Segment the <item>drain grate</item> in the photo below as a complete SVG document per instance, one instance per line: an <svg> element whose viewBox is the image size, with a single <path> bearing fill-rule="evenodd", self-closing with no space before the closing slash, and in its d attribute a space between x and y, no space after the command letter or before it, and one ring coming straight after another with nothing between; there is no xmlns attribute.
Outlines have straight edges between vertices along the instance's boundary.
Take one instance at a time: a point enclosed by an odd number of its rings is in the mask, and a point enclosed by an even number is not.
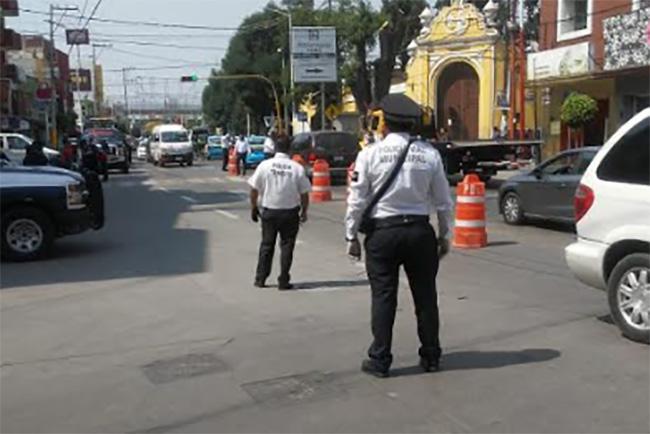
<svg viewBox="0 0 650 434"><path fill-rule="evenodd" d="M253 400L260 404L278 405L303 401L311 401L324 399L339 394L343 391L339 385L335 384L336 377L331 373L313 372L308 373L276 378L243 384L241 386L243 390L250 395Z"/></svg>
<svg viewBox="0 0 650 434"><path fill-rule="evenodd" d="M142 367L144 375L154 384L161 384L192 377L211 374L224 371L228 369L228 365L214 354L207 353L201 354L190 354L174 358L155 361Z"/></svg>

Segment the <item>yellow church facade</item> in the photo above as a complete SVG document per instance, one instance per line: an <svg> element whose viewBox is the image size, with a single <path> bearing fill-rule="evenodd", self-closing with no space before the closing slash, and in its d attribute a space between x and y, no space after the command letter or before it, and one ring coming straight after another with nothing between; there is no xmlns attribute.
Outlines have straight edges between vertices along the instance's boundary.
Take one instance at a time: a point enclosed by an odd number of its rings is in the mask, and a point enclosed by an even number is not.
<svg viewBox="0 0 650 434"><path fill-rule="evenodd" d="M434 114L438 129L445 128L451 140L492 139L494 128L504 129L507 116L506 84L506 49L497 31L490 27L490 14L483 15L473 4L457 1L439 11L426 8L420 16L422 23L422 32L408 47L411 57L406 69L406 94Z"/></svg>

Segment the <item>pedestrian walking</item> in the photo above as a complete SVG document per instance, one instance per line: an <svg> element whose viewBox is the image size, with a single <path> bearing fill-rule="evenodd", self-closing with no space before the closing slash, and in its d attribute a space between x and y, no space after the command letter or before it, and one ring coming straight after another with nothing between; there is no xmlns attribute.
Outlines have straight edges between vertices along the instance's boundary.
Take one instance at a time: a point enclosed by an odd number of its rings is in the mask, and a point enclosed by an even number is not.
<svg viewBox="0 0 650 434"><path fill-rule="evenodd" d="M230 146L231 148L231 138L230 136L227 132L221 139L221 146L223 154L222 165L222 171L227 171L228 169Z"/></svg>
<svg viewBox="0 0 650 434"><path fill-rule="evenodd" d="M237 156L237 165L238 173L245 177L246 173L246 162L247 156L250 150L250 146L248 140L243 136L245 135L240 135L236 143L235 144L235 148ZM242 169L239 168L241 163Z"/></svg>
<svg viewBox="0 0 650 434"><path fill-rule="evenodd" d="M278 286L280 290L292 289L290 274L295 244L299 229L299 224L307 222L307 214L309 203L309 193L311 186L303 166L291 160L289 154L289 140L287 136L281 134L276 141L276 155L271 159L262 161L249 181L251 188L250 198L251 206L251 218L255 223L261 218L262 233L256 275L254 284L258 287L265 287L265 283L271 272L276 241L278 234L280 237L281 261L281 269L278 280Z"/></svg>
<svg viewBox="0 0 650 434"><path fill-rule="evenodd" d="M275 152L275 140L276 136L275 132L272 132L266 137L263 145L263 149L265 157L265 159L269 159L273 157Z"/></svg>
<svg viewBox="0 0 650 434"><path fill-rule="evenodd" d="M23 159L23 166L44 166L48 165L49 161L43 150L43 145L37 138L32 144L27 147L25 156Z"/></svg>
<svg viewBox="0 0 650 434"><path fill-rule="evenodd" d="M357 236L359 232L365 233L366 268L371 288L371 324L373 340L368 351L368 358L362 364L362 371L380 377L387 377L392 360L392 332L397 303L399 267L404 266L414 301L420 342L420 364L426 372L437 370L441 353L439 338L439 318L436 287L436 277L440 258L449 251L452 203L449 187L440 154L429 144L411 137L421 118L421 110L414 101L403 95L387 95L381 103L385 121L382 141L364 150L355 163L345 220L349 256L361 260L361 246ZM429 221L429 214L434 210L438 213L438 237Z"/></svg>

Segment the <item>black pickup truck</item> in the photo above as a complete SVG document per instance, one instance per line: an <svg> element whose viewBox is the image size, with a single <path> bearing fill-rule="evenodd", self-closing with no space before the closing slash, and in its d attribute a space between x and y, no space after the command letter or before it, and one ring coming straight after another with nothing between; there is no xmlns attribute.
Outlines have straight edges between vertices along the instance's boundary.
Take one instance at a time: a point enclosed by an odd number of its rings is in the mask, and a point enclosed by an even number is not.
<svg viewBox="0 0 650 434"><path fill-rule="evenodd" d="M55 239L62 236L81 233L91 228L99 229L88 203L88 192L83 177L78 173L48 166L40 167L28 167L15 165L3 160L0 170L1 236L1 259L13 261L26 261L40 258L47 253Z"/></svg>

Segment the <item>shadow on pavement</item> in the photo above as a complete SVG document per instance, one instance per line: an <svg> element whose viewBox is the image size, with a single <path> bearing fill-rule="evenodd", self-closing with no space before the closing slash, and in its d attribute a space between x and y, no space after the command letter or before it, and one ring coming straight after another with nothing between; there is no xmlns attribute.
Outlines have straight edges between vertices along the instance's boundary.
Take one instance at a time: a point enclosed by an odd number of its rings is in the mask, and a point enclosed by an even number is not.
<svg viewBox="0 0 650 434"><path fill-rule="evenodd" d="M494 241L488 242L487 247L496 247L505 246L518 245L519 243L515 241L507 241L503 240L505 241Z"/></svg>
<svg viewBox="0 0 650 434"><path fill-rule="evenodd" d="M519 351L462 351L444 354L441 359L441 370L446 371L480 369L489 369L500 368L508 366L544 362L557 358L562 354L559 351L550 349L526 349ZM423 374L422 369L416 365L391 370L391 376L404 376L419 375Z"/></svg>
<svg viewBox="0 0 650 434"><path fill-rule="evenodd" d="M114 279L147 278L166 276L176 277L205 271L207 266L207 231L189 227L180 214L188 212L192 204L161 191L153 191L143 184L126 187L105 188L106 226L101 230L63 238L56 241L48 257L39 261L24 263L1 263L0 290L41 285L87 282L95 283ZM214 193L209 198L222 203L235 201L233 196ZM125 175L123 179L129 179L129 175Z"/></svg>
<svg viewBox="0 0 650 434"><path fill-rule="evenodd" d="M294 284L294 290L313 290L329 288L343 288L356 287L369 286L369 281L366 279L361 279L357 280L352 280L330 281L325 281L303 282Z"/></svg>
<svg viewBox="0 0 650 434"><path fill-rule="evenodd" d="M538 228L550 230L567 233L576 233L576 228L574 223L566 223L553 221L537 218L527 217L526 225L533 226Z"/></svg>

